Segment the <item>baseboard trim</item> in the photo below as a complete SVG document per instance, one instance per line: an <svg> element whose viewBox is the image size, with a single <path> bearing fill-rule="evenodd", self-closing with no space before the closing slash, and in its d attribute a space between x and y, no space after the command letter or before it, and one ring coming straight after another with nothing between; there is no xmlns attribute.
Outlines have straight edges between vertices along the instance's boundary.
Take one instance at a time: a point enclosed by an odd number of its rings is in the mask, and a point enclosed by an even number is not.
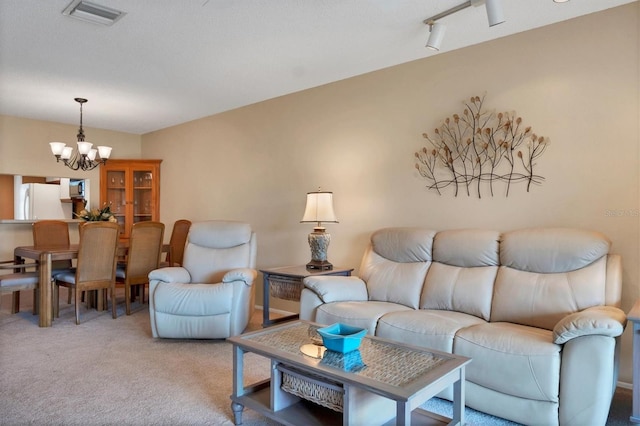
<svg viewBox="0 0 640 426"><path fill-rule="evenodd" d="M631 390L633 389L633 384L625 382L618 381L617 383L617 387L618 387Z"/></svg>
<svg viewBox="0 0 640 426"><path fill-rule="evenodd" d="M286 311L285 310L275 309L270 307L269 310L271 312L282 315L286 316L290 315L294 315L298 313L294 312ZM264 310L262 305L254 305L255 309Z"/></svg>

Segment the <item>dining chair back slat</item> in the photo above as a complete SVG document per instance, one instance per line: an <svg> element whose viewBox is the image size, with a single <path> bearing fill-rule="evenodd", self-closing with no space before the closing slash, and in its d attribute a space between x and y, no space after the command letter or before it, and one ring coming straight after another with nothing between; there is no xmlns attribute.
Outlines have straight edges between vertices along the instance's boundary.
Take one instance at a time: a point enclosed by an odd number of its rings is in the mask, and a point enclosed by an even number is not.
<svg viewBox="0 0 640 426"><path fill-rule="evenodd" d="M104 282L108 283L115 278L115 274L114 267L118 241L118 236L113 234L113 226L104 226L109 222L97 222L80 227L80 243L77 262L76 277L77 282L81 282L85 286L99 286L101 289Z"/></svg>
<svg viewBox="0 0 640 426"><path fill-rule="evenodd" d="M133 224L127 253L126 266L124 269L120 268L117 272L117 280L125 285L125 296L126 314L130 316L131 310L131 286L140 286L141 291L140 296L141 303L144 303L144 287L149 281L148 276L151 271L159 267L162 251L165 225L160 222L148 221Z"/></svg>
<svg viewBox="0 0 640 426"><path fill-rule="evenodd" d="M45 247L57 248L62 247L68 247L70 244L69 227L67 222L60 220L40 220L35 222L34 223L32 229L34 248L39 249ZM52 270L60 270L72 268L72 264L71 260L57 260L52 262Z"/></svg>
<svg viewBox="0 0 640 426"><path fill-rule="evenodd" d="M48 248L55 248L66 247L70 246L69 226L67 222L60 220L38 220L32 225L33 242L35 249ZM52 262L52 280L57 274L70 271L73 265L71 260L57 260ZM70 289L68 293L67 303L71 303L72 294ZM37 306L36 299L36 295L34 292L34 307Z"/></svg>
<svg viewBox="0 0 640 426"><path fill-rule="evenodd" d="M58 295L58 287L63 286L75 289L75 302L76 324L79 324L79 313L80 295L82 291L106 289L110 289L110 296L112 303L112 314L113 318L117 317L115 298L116 258L118 246L119 228L117 223L101 221L99 222L88 222L79 228L80 239L75 274L65 273L56 276L56 286L54 290L54 307L57 315Z"/></svg>
<svg viewBox="0 0 640 426"><path fill-rule="evenodd" d="M180 219L174 223L170 239L169 246L170 246L166 261L162 266L182 266L184 254L184 251L188 235L192 222L185 219Z"/></svg>

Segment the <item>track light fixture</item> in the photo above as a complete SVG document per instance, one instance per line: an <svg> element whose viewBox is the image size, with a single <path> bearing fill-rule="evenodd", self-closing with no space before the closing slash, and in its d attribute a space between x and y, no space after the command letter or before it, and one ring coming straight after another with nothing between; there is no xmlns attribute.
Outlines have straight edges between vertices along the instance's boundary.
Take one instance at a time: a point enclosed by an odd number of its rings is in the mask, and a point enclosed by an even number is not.
<svg viewBox="0 0 640 426"><path fill-rule="evenodd" d="M442 41L444 37L444 34L446 30L446 26L443 24L434 22L429 24L430 35L427 42L426 47L434 50L439 51L441 46Z"/></svg>
<svg viewBox="0 0 640 426"><path fill-rule="evenodd" d="M447 27L443 24L435 22L445 17L472 6L478 6L484 4L486 9L488 21L490 27L505 22L504 14L502 8L500 0L469 0L464 3L449 9L439 14L433 16L424 20L423 23L429 26L430 35L425 47L435 50L439 50Z"/></svg>

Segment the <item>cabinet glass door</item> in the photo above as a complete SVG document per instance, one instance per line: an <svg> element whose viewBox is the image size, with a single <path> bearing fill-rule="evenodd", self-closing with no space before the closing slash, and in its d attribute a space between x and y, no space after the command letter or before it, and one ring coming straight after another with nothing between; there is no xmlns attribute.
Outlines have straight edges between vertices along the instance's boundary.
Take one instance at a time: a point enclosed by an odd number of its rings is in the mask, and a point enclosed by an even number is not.
<svg viewBox="0 0 640 426"><path fill-rule="evenodd" d="M101 203L109 203L113 212L117 219L121 229L120 240L129 239L132 226L136 223L159 220L159 204L160 164L161 160L110 159L107 164L101 166Z"/></svg>
<svg viewBox="0 0 640 426"><path fill-rule="evenodd" d="M125 233L126 221L126 210L127 206L126 193L127 176L125 170L114 170L107 172L107 181L106 202L110 207L120 226L120 234Z"/></svg>
<svg viewBox="0 0 640 426"><path fill-rule="evenodd" d="M134 223L149 221L153 220L153 212L155 207L153 197L153 180L154 178L152 170L133 170L133 217Z"/></svg>

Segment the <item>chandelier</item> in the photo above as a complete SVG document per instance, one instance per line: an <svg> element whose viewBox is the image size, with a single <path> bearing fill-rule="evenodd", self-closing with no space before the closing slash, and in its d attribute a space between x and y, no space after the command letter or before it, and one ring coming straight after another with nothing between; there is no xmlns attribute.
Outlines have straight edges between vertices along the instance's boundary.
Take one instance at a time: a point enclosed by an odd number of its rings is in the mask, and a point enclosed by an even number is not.
<svg viewBox="0 0 640 426"><path fill-rule="evenodd" d="M63 161L66 166L73 170L81 170L86 171L94 169L101 164L105 164L111 153L112 148L107 146L98 146L97 149L92 148L93 144L85 141L85 137L82 125L82 109L83 105L88 99L80 98L73 99L80 104L80 125L77 137L77 149L74 153L73 147L67 145L63 142L50 142L51 151L56 158L57 162Z"/></svg>

